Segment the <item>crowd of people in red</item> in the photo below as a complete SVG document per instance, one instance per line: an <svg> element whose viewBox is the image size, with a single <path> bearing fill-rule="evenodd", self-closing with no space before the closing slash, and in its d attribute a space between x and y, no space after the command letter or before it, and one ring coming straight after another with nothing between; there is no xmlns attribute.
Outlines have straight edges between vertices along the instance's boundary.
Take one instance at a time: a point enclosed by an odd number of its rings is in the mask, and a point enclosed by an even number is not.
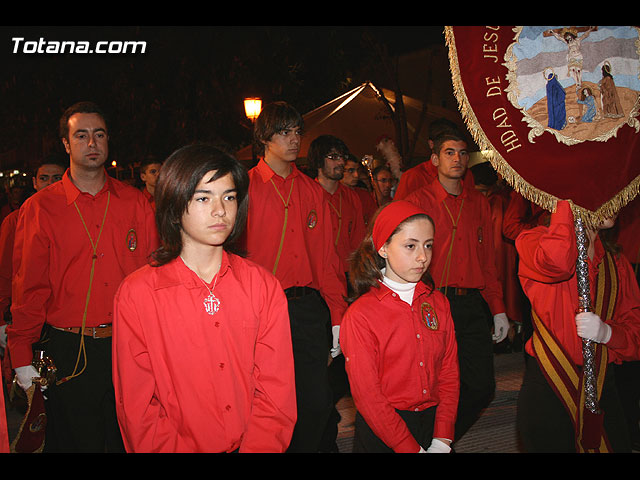
<svg viewBox="0 0 640 480"><path fill-rule="evenodd" d="M544 212L503 183L489 163L473 156L465 132L442 118L430 128L431 157L408 169L390 137L379 138L377 162L358 162L342 139L326 134L311 141L304 168L297 164L305 124L294 107L279 101L265 107L254 125L258 162L248 170L222 148L208 144L187 145L161 161L153 159L141 166L142 191L109 176L104 167L109 151L109 119L99 106L85 101L69 108L60 119L60 135L69 163L46 158L33 174L34 193L5 216L0 229L0 299L3 316L0 333L4 387L43 397L47 424L33 452L337 452L338 400L350 393L356 408L354 452L449 453L487 407L495 394L494 354L502 348L523 352L526 370L518 405L518 430L528 452L629 451L638 439L638 402L640 346L640 294L637 271L640 252L636 201L589 233L589 268L594 310L577 314L576 245L571 202L559 201L554 212ZM582 370L581 346L584 339L597 343L602 360L598 398L603 406L595 445L587 438L580 390ZM46 383L33 361L35 351L44 351L55 366L55 379ZM0 451L11 451L3 414L0 424Z"/></svg>

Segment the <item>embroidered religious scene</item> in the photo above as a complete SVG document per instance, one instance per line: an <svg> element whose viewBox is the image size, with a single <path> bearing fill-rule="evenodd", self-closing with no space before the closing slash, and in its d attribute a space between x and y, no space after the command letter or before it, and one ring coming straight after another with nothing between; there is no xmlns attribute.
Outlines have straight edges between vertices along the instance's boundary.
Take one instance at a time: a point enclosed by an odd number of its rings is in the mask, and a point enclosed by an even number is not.
<svg viewBox="0 0 640 480"><path fill-rule="evenodd" d="M514 106L521 109L525 120L531 127L531 139L544 131L553 133L558 140L569 145L590 140L605 141L616 134L617 130L626 123L638 130L640 125L637 118L640 105L640 58L638 50L638 28L626 26L549 27L541 26L516 26L515 39L507 51L505 64L508 68L507 78L510 84L506 89Z"/></svg>
<svg viewBox="0 0 640 480"><path fill-rule="evenodd" d="M454 90L463 118L482 154L513 189L544 210L554 211L558 199L571 199L574 211L589 225L594 225L614 215L637 195L640 185L640 164L637 160L637 150L640 145L640 29L633 26L449 26L445 30Z"/></svg>

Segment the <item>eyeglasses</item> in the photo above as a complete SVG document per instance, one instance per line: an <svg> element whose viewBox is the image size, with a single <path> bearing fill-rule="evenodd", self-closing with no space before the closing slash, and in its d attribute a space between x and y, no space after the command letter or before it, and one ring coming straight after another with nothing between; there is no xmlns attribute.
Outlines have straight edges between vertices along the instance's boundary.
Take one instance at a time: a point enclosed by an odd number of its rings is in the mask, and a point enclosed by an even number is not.
<svg viewBox="0 0 640 480"><path fill-rule="evenodd" d="M332 153L325 156L325 158L332 160L346 159L345 158L345 156L341 154Z"/></svg>

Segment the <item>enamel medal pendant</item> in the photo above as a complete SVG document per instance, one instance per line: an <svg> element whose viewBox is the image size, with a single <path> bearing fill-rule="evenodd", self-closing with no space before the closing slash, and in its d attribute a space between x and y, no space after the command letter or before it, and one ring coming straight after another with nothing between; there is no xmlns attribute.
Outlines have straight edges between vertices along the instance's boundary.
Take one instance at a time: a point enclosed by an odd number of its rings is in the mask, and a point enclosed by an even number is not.
<svg viewBox="0 0 640 480"><path fill-rule="evenodd" d="M203 303L205 308L206 313L213 316L219 311L220 305L220 300L210 291L210 295L204 299Z"/></svg>

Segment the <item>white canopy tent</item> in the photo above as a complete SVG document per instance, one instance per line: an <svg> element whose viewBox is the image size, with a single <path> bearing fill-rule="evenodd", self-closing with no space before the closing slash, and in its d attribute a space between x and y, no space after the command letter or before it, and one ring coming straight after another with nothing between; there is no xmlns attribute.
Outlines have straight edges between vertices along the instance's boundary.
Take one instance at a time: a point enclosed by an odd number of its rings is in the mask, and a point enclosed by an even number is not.
<svg viewBox="0 0 640 480"><path fill-rule="evenodd" d="M359 159L368 154L376 156L375 143L383 134L395 139L395 127L390 114L381 97L382 93L392 106L395 104L395 95L390 90L378 90L371 82L366 82L302 116L305 122L304 135L299 156L305 159L310 143L319 136L327 134L336 136L344 141L352 153ZM430 151L427 142L428 125L435 119L443 117L451 120L465 130L464 124L459 113L429 104L414 154L415 158L429 155ZM423 106L422 102L413 98L404 96L403 99L407 116L410 142L418 125ZM237 159L244 163L252 161L252 146L250 145L236 152Z"/></svg>

